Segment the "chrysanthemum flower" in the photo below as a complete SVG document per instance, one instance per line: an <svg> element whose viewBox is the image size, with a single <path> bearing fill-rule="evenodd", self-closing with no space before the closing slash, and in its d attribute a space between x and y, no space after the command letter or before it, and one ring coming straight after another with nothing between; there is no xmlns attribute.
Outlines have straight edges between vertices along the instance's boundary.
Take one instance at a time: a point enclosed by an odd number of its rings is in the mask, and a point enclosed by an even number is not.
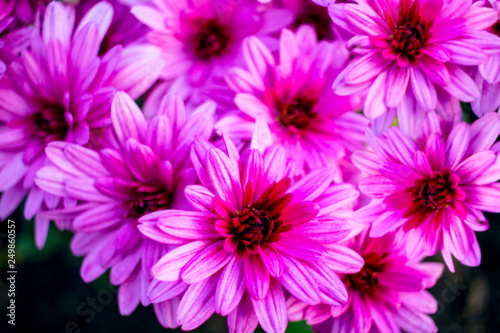
<svg viewBox="0 0 500 333"><path fill-rule="evenodd" d="M308 304L322 303L342 305L346 299L345 289L335 272L351 272L360 270L363 261L355 252L339 245L338 241L346 237L350 230L350 225L345 219L334 217L337 211L357 198L357 191L350 184L332 184L333 171L325 168L312 172L293 186L286 174L285 156L282 148L270 147L263 153L253 148L245 158L240 157L234 145L226 138L227 154L205 142L197 142L193 147L192 158L202 185L189 185L184 193L197 211L170 210L146 216L139 227L147 235L163 238L165 243L181 245L163 257L153 268L153 276L162 281L183 281L189 285L179 305L177 318L183 329L190 330L202 324L215 311L222 315L228 315L229 332L253 332L259 322L266 332L284 332L287 324L284 289Z"/></svg>
<svg viewBox="0 0 500 333"><path fill-rule="evenodd" d="M338 94L350 94L357 91L367 90L368 94L364 111L369 118L376 118L391 108L398 106L407 91L411 90L415 99L425 111L434 111L441 95L451 95L463 101L470 102L480 94L478 87L461 66L476 67L484 62L489 54L500 51L500 38L484 30L496 22L497 14L495 10L481 6L481 2L474 3L470 0L402 0L390 2L379 0L342 5L346 21L346 25L355 35L348 43L359 56L349 64L333 87Z"/></svg>
<svg viewBox="0 0 500 333"><path fill-rule="evenodd" d="M209 138L212 132L215 103L208 102L197 109L188 117L181 101L174 96L168 95L157 115L148 122L133 100L126 93L118 92L114 99L111 112L117 148L104 148L98 152L73 144L62 142L52 142L46 149L48 158L55 165L45 167L38 172L36 182L41 189L55 195L79 200L79 204L71 208L46 212L51 219L72 218L75 235L70 246L75 255L85 256L81 270L82 279L87 282L93 281L111 267L110 279L113 284L120 285L118 300L121 314L129 315L141 300L144 305L148 305L147 290L152 279L151 266L169 249L165 245L143 237L137 228L138 219L146 214L161 210L190 208L184 195L184 186L196 182L196 175L189 159L190 146L195 137ZM176 327L175 314L176 301L167 303L161 302L155 305L155 310L160 321L165 327Z"/></svg>
<svg viewBox="0 0 500 333"><path fill-rule="evenodd" d="M314 29L309 26L302 26L296 33L283 29L280 41L279 61L277 65L272 54L258 39L251 37L244 42L243 51L248 70L234 68L227 77L228 84L236 93L234 101L241 111L224 114L216 125L216 129L223 132L236 139L250 139L255 128L261 133L270 131L269 140L284 147L288 157L294 160L293 174L299 174L329 165L332 159L343 157L351 149L360 148L364 138L364 131L368 123L367 119L354 111L362 105L360 97L356 96L345 97L334 94L331 88L331 84L349 56L343 42L318 42Z"/></svg>
<svg viewBox="0 0 500 333"><path fill-rule="evenodd" d="M373 203L357 211L357 217L363 221L373 224L370 235L376 237L401 227L408 235L409 248L417 248L429 255L434 255L439 247L449 268L453 271L452 253L461 263L471 266L479 265L481 254L474 232L488 229L487 221L481 211L500 212L499 200L500 196L500 175L499 144L492 146L500 133L500 120L497 113L490 113L470 125L463 123L457 126L450 132L441 131L439 123L435 114L429 114L422 137L416 143L404 135L399 128L392 127L384 137L375 137L368 132L373 151L355 151L352 157L353 163L370 176L360 183L361 191L375 199Z"/></svg>
<svg viewBox="0 0 500 333"><path fill-rule="evenodd" d="M205 0L197 1L157 0L154 7L146 6L136 6L132 8L132 12L141 21L153 30L149 35L150 42L162 49L164 58L168 62L162 76L166 79L178 79L183 82L184 89L191 90L195 87L203 87L211 77L224 75L229 68L240 62L242 58L240 50L242 41L246 37L254 35L271 44L277 44L272 34L289 24L293 18L291 13L283 9L276 9L262 10L259 3L255 0L227 1L220 0L214 1Z"/></svg>
<svg viewBox="0 0 500 333"><path fill-rule="evenodd" d="M309 306L291 296L287 301L290 320L299 320L306 319L316 333L326 333L337 332L341 333L394 332L420 333L425 332L437 332L437 328L429 315L437 311L438 303L426 289L433 286L442 273L443 265L438 263L422 262L416 258L408 257L403 247L399 246L392 233L379 238L369 238L367 229L358 236L346 242L350 248L359 253L364 259L364 266L360 271L352 274L346 274L341 276L349 295L347 303L343 307L330 306L324 304Z"/></svg>
<svg viewBox="0 0 500 333"><path fill-rule="evenodd" d="M151 70L161 62L157 48L146 45L124 49L118 45L101 57L98 56L99 49L113 16L113 10L110 4L101 2L91 8L74 29L75 10L73 6L54 1L47 6L41 32L37 32L31 41L31 50L23 52L18 62L12 63L0 84L0 140L0 189L3 193L0 202L0 218L3 219L11 213L29 192L25 209L25 217L30 220L43 205L52 208L57 207L58 199L49 199L33 183L36 171L47 163L44 151L47 144L53 141L64 141L84 145L98 145L103 131L111 122L109 109L116 88L127 91L135 98L147 90L159 75Z"/></svg>

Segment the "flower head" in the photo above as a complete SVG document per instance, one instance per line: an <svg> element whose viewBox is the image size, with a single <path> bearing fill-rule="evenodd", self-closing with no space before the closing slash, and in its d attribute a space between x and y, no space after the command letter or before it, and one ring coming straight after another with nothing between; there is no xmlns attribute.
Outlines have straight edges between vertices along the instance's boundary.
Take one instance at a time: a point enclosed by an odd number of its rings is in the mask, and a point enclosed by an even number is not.
<svg viewBox="0 0 500 333"><path fill-rule="evenodd" d="M138 219L148 213L172 209L184 209L189 207L184 195L184 187L197 181L189 157L190 146L196 135L207 139L211 135L215 105L210 101L196 109L188 118L182 102L171 94L164 99L163 107L153 119L146 121L143 114L131 98L123 92L118 92L114 99L112 109L113 129L117 142L115 148L106 148L97 152L77 145L63 142L52 142L47 148L47 156L54 166L47 166L38 172L36 182L40 188L55 195L78 200L79 204L73 207L46 212L45 216L53 219L72 218L75 235L71 243L72 251L77 255L85 255L81 271L82 278L87 282L94 280L107 270L111 268L111 283L121 285L118 298L121 314L129 315L141 300L144 305L150 304L146 294L149 284L153 279L150 266L169 250L168 246L143 237L137 228ZM175 317L163 315L165 308L175 311L175 302L167 307L161 302L154 306L160 320L165 327L176 327Z"/></svg>
<svg viewBox="0 0 500 333"><path fill-rule="evenodd" d="M330 306L323 304L308 306L292 297L286 302L289 306L289 315L291 320L306 319L308 323L314 325L315 332L322 333L327 333L335 331L348 332L402 332L437 332L437 328L429 315L437 310L438 303L425 289L432 287L443 272L443 264L429 262L423 263L417 258L409 257L394 235L390 234L377 238L368 237L368 227L362 233L346 242L350 248L359 253L365 262L362 268L359 272L341 275L349 295L347 303L342 307Z"/></svg>
<svg viewBox="0 0 500 333"><path fill-rule="evenodd" d="M111 122L110 104L117 88L122 88L136 98L148 89L158 76L149 69L160 62L156 57L160 53L153 47L144 45L140 48L115 46L103 56L98 55L101 43L106 33L113 16L113 8L109 3L101 2L92 7L74 28L75 7L54 1L48 5L45 12L41 31L37 31L32 38L30 50L25 50L19 59L12 63L0 85L0 108L1 114L0 153L7 157L1 167L0 190L4 192L0 204L2 211L0 215L3 219L14 210L29 191L28 202L25 209L26 218L31 219L44 202L49 203L40 189L31 192L36 171L47 163L44 149L52 141L63 141L90 146L99 146Z"/></svg>
<svg viewBox="0 0 500 333"><path fill-rule="evenodd" d="M500 120L497 113L491 113L471 124L461 123L450 132L443 131L435 114L429 114L424 129L422 137L415 142L407 137L397 128L391 128L384 137L369 136L374 151L358 151L353 154L353 163L370 176L360 183L360 190L375 199L373 203L357 212L359 219L373 224L370 235L376 237L401 227L403 231L409 234L408 248L417 248L429 255L434 255L439 247L451 271L453 267L450 253L465 265L476 266L480 261L480 251L474 232L488 229L487 221L480 211L499 212L497 201L500 195L500 188L496 182L500 177L497 172L500 165L497 154L499 145L492 146L500 132Z"/></svg>
<svg viewBox="0 0 500 333"><path fill-rule="evenodd" d="M356 91L368 90L368 95L365 106L365 113L370 118L375 118L400 104L407 91L411 91L413 97L422 109L429 111L435 110L439 100L446 96L452 96L464 101L470 102L480 94L478 87L472 79L460 66L476 67L485 61L488 54L499 52L500 38L484 30L497 21L497 13L491 8L481 7L481 2L464 1L404 0L389 3L381 0L374 1L343 5L346 26L356 35L348 43L359 56L344 70L335 86L338 94L349 94ZM339 20L338 16L331 18Z"/></svg>
<svg viewBox="0 0 500 333"><path fill-rule="evenodd" d="M251 0L244 0L236 2L219 0L215 1L204 0L193 2L180 2L172 0L160 0L155 7L145 6L136 6L132 8L132 12L141 21L153 30L148 36L151 43L161 48L167 64L162 75L165 79L178 79L184 82L185 89L192 90L197 87L204 87L211 77L223 76L231 66L241 61L240 46L245 37L255 35L265 40L270 38L272 34L288 24L292 19L292 15L288 11L277 9L261 10L257 1Z"/></svg>
<svg viewBox="0 0 500 333"><path fill-rule="evenodd" d="M308 304L323 302L330 304L342 304L345 300L345 291L335 272L359 270L361 259L356 253L338 245L338 241L346 237L350 230L349 222L334 216L359 195L352 186L347 184L332 184L333 172L328 169L321 169L311 173L293 186L286 174L285 156L281 148L272 147L262 153L255 148L241 157L231 142L226 138L227 154L205 142L199 141L193 148L192 158L202 185L191 185L186 188L186 195L196 211L170 210L144 217L139 228L150 237L162 238L164 242L181 245L161 259L153 268L153 276L162 281L182 281L190 285L180 302L177 318L184 329L189 330L199 326L214 312L228 316L229 332L254 330L259 322L267 332L284 332L286 325L285 289Z"/></svg>
<svg viewBox="0 0 500 333"><path fill-rule="evenodd" d="M318 42L314 30L309 26L302 26L296 33L283 29L280 41L279 63L277 65L272 54L258 39L251 37L244 42L243 50L248 70L234 68L227 77L228 84L236 93L234 101L241 111L236 113L232 112L223 115L216 125L216 129L236 139L251 139L254 128L264 139L284 147L288 158L294 159L293 173L298 175L332 164L332 160L340 159L354 149L362 147L367 120L361 115L354 112L361 103L361 98L357 96L346 97L334 94L331 88L331 84L349 56L343 42ZM262 135L268 132L268 137Z"/></svg>

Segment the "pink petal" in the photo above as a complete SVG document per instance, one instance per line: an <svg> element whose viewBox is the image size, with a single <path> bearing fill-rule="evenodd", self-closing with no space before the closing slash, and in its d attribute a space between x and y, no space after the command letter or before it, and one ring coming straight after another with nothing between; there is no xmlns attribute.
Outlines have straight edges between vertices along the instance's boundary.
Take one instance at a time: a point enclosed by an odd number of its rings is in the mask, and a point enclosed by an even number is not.
<svg viewBox="0 0 500 333"><path fill-rule="evenodd" d="M269 290L270 278L269 271L268 273L267 269L259 255L251 255L244 261L244 273L246 289L248 290L248 292L252 299L263 299L267 294Z"/></svg>
<svg viewBox="0 0 500 333"><path fill-rule="evenodd" d="M224 241L221 240L210 245L201 251L188 262L185 265L182 269L180 276L186 283L193 284L208 278L220 270L230 261L233 256L233 253L227 252L223 247Z"/></svg>
<svg viewBox="0 0 500 333"><path fill-rule="evenodd" d="M252 304L260 324L265 331L271 333L284 333L287 325L287 315L285 299L281 285L275 280L271 279L270 287L269 291L264 299L259 300L251 298Z"/></svg>
<svg viewBox="0 0 500 333"><path fill-rule="evenodd" d="M258 320L254 310L253 309L251 298L249 296L246 292L236 308L229 314L227 320L229 333L253 333L256 328L258 324Z"/></svg>
<svg viewBox="0 0 500 333"><path fill-rule="evenodd" d="M220 277L218 283L215 295L215 308L216 312L224 316L225 316L231 312L236 311L235 309L241 302L245 290L245 286L243 262L235 257L233 257L226 266L222 272Z"/></svg>
<svg viewBox="0 0 500 333"><path fill-rule="evenodd" d="M176 248L170 251L164 256L153 266L152 271L155 278L162 281L175 281L179 280L181 270L192 258L212 244L210 241L194 241Z"/></svg>

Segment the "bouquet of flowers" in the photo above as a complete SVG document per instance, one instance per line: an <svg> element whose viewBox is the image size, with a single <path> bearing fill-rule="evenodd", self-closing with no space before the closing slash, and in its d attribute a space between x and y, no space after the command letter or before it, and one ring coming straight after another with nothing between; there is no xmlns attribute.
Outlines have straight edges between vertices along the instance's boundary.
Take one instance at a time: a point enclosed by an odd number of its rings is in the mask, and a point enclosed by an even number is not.
<svg viewBox="0 0 500 333"><path fill-rule="evenodd" d="M500 2L493 0L119 0L95 1L1 0L0 11L0 215L3 221L24 201L25 220L35 219L35 244L42 250L51 220L60 229L74 232L70 247L74 256L84 256L80 277L88 283L110 270L110 283L119 286L118 302L121 315L129 315L139 306L153 306L158 321L166 328L196 329L215 313L226 317L229 333L251 333L260 325L267 333L284 332L289 321L306 320L315 332L434 332L438 329L429 315L437 311L437 302L429 292L446 268L454 273L453 257L465 266L479 266L482 254L475 233L489 229L483 212L500 213L500 114ZM464 122L462 108L471 108L478 120ZM422 260L440 252L445 264Z"/></svg>

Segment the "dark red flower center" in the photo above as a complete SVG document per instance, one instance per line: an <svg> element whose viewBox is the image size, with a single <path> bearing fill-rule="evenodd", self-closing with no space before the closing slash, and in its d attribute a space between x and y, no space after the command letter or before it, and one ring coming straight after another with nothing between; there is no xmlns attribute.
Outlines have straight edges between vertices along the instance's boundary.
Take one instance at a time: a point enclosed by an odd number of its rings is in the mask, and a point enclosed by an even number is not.
<svg viewBox="0 0 500 333"><path fill-rule="evenodd" d="M14 128L24 128L25 132L43 139L46 144L52 141L60 141L65 140L70 127L65 118L65 109L59 106L49 105L38 112L21 119L15 119L9 122L9 127Z"/></svg>
<svg viewBox="0 0 500 333"><path fill-rule="evenodd" d="M395 53L405 55L409 61L412 61L423 56L422 46L429 40L430 36L429 30L434 22L424 22L419 15L420 8L419 1L414 1L408 9L408 7L410 0L404 0L400 2L399 18L396 24L392 28L393 31L391 44Z"/></svg>
<svg viewBox="0 0 500 333"><path fill-rule="evenodd" d="M282 210L292 201L292 194L284 194L290 185L290 179L286 178L279 182L271 184L257 200L251 204L249 202L252 196L252 186L249 182L244 192L244 200L243 205L245 208L232 218L230 222L219 220L216 224L216 229L227 237L225 245L226 250L231 251L235 251L238 258L242 258L248 254L255 254L259 251L259 246L264 243L270 243L278 241L281 233L291 230L292 226L284 224L282 217Z"/></svg>
<svg viewBox="0 0 500 333"><path fill-rule="evenodd" d="M278 118L281 123L282 124L287 127L292 126L298 129L304 129L308 127L311 120L315 118L318 114L314 111L314 107L318 100L312 100L306 97L297 97L289 102L283 104L280 109L280 113Z"/></svg>
<svg viewBox="0 0 500 333"><path fill-rule="evenodd" d="M199 59L208 60L221 55L226 51L230 41L230 34L227 27L218 23L216 20L212 19L200 24L200 30L194 37L194 53Z"/></svg>
<svg viewBox="0 0 500 333"><path fill-rule="evenodd" d="M414 188L412 188L412 195L415 199L414 202L417 201L422 205L434 209L441 209L447 207L452 203L454 199L461 199L464 193L458 186L460 180L458 176L452 174L450 169L446 168L444 171L435 172L432 178L419 180Z"/></svg>
<svg viewBox="0 0 500 333"><path fill-rule="evenodd" d="M347 287L350 287L359 292L369 293L373 291L373 288L379 285L378 273L384 271L385 265L378 262L389 254L387 253L371 253L363 256L365 263L362 269L357 273L348 275L344 278L344 282Z"/></svg>
<svg viewBox="0 0 500 333"><path fill-rule="evenodd" d="M133 217L137 218L149 213L170 208L173 200L172 194L166 189L159 185L154 186L141 184L137 183L132 186L131 191L136 193L136 197L132 200L125 203L124 207L127 211L126 217Z"/></svg>

